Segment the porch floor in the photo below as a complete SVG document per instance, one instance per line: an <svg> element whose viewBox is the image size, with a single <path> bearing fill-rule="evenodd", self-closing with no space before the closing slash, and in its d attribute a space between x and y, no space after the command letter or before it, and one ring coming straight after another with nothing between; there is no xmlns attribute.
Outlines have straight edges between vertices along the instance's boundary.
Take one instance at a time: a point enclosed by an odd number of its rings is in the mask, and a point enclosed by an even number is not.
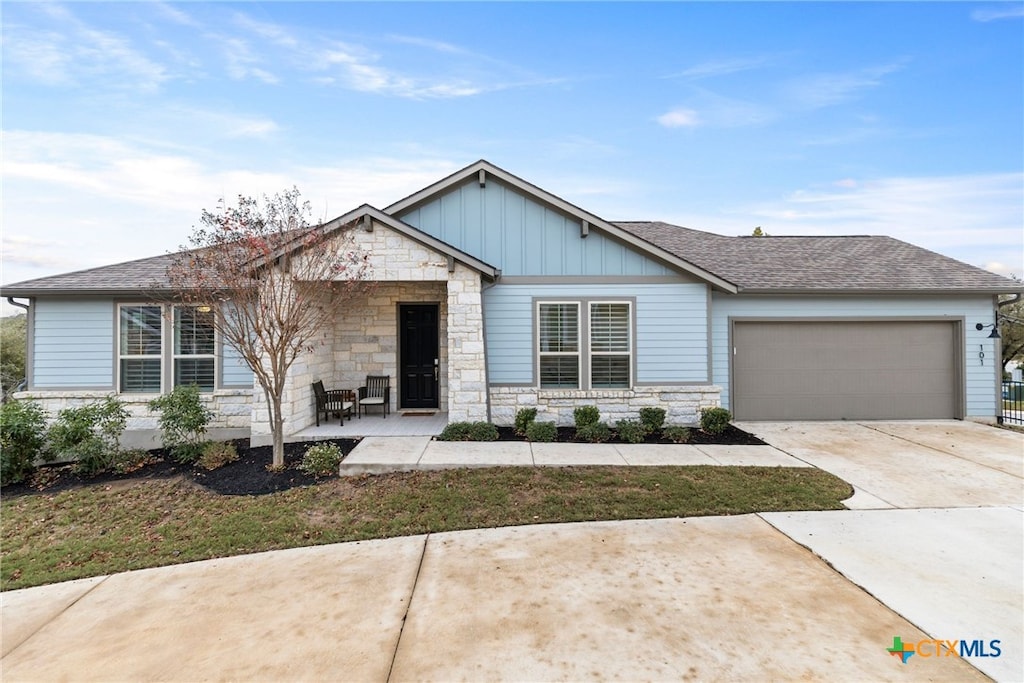
<svg viewBox="0 0 1024 683"><path fill-rule="evenodd" d="M439 435L448 423L446 411L429 414L410 412L395 412L382 419L379 413L356 418L346 418L344 426L340 426L336 418L326 421L322 420L319 427L312 425L286 438L290 442L337 438L355 438L371 436L432 436Z"/></svg>

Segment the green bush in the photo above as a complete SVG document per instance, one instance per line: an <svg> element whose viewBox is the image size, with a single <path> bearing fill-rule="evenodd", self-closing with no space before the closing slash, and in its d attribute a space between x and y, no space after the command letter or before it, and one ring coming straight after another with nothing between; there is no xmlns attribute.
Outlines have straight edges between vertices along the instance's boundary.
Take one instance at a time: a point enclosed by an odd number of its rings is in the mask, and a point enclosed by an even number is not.
<svg viewBox="0 0 1024 683"><path fill-rule="evenodd" d="M159 397L149 402L148 406L150 411L160 413L159 422L164 445L176 460L183 463L192 463L197 461L202 454L207 427L214 414L203 405L198 387L194 385L179 385L170 393Z"/></svg>
<svg viewBox="0 0 1024 683"><path fill-rule="evenodd" d="M619 420L616 424L616 429L620 439L628 443L639 443L643 442L648 433L645 427L641 422L635 420L625 419Z"/></svg>
<svg viewBox="0 0 1024 683"><path fill-rule="evenodd" d="M76 469L83 474L95 474L112 467L120 452L119 439L127 424L128 412L117 398L110 396L103 400L79 407L62 409L47 433L54 454L76 460Z"/></svg>
<svg viewBox="0 0 1024 683"><path fill-rule="evenodd" d="M201 445L201 452L196 462L201 467L208 470L213 470L240 459L234 444L230 442L224 442L208 441Z"/></svg>
<svg viewBox="0 0 1024 683"><path fill-rule="evenodd" d="M639 413L641 422L649 433L654 433L662 429L666 415L665 409L658 407L645 407L640 409Z"/></svg>
<svg viewBox="0 0 1024 683"><path fill-rule="evenodd" d="M519 409L516 413L514 423L516 435L525 436L529 425L535 421L537 414L537 408L533 407Z"/></svg>
<svg viewBox="0 0 1024 683"><path fill-rule="evenodd" d="M702 430L710 434L720 434L726 430L732 418L730 411L724 408L718 407L701 409L700 424Z"/></svg>
<svg viewBox="0 0 1024 683"><path fill-rule="evenodd" d="M30 400L17 400L0 404L0 486L23 481L34 470L36 460L42 452L45 444L46 413L38 403Z"/></svg>
<svg viewBox="0 0 1024 683"><path fill-rule="evenodd" d="M526 433L527 439L532 442L552 442L556 440L557 436L557 428L554 422L532 422L527 428Z"/></svg>
<svg viewBox="0 0 1024 683"><path fill-rule="evenodd" d="M600 419L600 414L599 410L596 406L588 405L576 407L573 412L575 426L578 428L598 423Z"/></svg>
<svg viewBox="0 0 1024 683"><path fill-rule="evenodd" d="M662 433L665 438L677 444L687 443L691 437L691 431L688 427L676 425L665 427Z"/></svg>
<svg viewBox="0 0 1024 683"><path fill-rule="evenodd" d="M337 474L342 457L341 450L335 443L323 443L314 445L308 448L303 456L299 469L315 477L325 477Z"/></svg>
<svg viewBox="0 0 1024 683"><path fill-rule="evenodd" d="M586 425L577 428L576 434L577 440L593 443L602 443L608 441L611 437L611 431L607 424L600 422Z"/></svg>
<svg viewBox="0 0 1024 683"><path fill-rule="evenodd" d="M496 441L499 437L498 431L496 426L487 422L480 421L471 423L469 433L471 441Z"/></svg>

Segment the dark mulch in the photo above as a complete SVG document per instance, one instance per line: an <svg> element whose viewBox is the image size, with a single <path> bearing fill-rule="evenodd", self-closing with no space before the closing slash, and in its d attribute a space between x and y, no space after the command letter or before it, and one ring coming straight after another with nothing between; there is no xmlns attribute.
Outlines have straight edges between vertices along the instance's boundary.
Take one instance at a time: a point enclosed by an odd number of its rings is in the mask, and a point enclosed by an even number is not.
<svg viewBox="0 0 1024 683"><path fill-rule="evenodd" d="M761 439L730 424L725 431L717 435L708 433L696 428L691 429L688 444L703 445L767 445ZM568 443L577 442L575 427L558 427L556 442ZM513 427L498 427L499 441L526 441L524 437L518 436ZM653 444L670 444L674 442L664 438L658 432L647 436L644 443ZM612 437L607 443L619 444L627 443L619 439L614 429L612 429Z"/></svg>
<svg viewBox="0 0 1024 683"><path fill-rule="evenodd" d="M191 465L182 465L171 459L163 449L148 451L149 463L136 470L125 474L106 472L91 476L77 474L71 465L43 465L29 481L3 487L4 497L40 493L53 493L85 486L151 479L158 479L182 476L216 493L227 495L264 495L296 487L316 484L318 480L297 468L306 449L315 443L333 443L339 446L343 455L347 455L359 441L352 439L339 439L315 442L299 442L285 444L285 469L279 472L266 469L272 463L272 450L271 446L249 447L247 439L233 441L239 454L238 460L211 471Z"/></svg>

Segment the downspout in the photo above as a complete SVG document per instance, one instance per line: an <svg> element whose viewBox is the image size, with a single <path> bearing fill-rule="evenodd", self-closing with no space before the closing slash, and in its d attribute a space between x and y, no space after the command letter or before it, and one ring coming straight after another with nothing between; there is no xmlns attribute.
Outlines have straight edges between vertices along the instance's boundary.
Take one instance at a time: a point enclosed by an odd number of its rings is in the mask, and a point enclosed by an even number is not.
<svg viewBox="0 0 1024 683"><path fill-rule="evenodd" d="M484 302L484 292L497 284L501 276L500 269L494 278L489 284L481 283L481 331L483 339L484 359L484 378L486 413L486 422L492 422L492 409L488 367L489 361L487 347L486 322L486 318Z"/></svg>
<svg viewBox="0 0 1024 683"><path fill-rule="evenodd" d="M15 301L13 297L7 297L7 302L11 305L25 310L26 320L25 374L24 385L21 390L28 389L30 384L29 379L32 373L32 355L30 352L32 342L33 330L31 315L30 305Z"/></svg>
<svg viewBox="0 0 1024 683"><path fill-rule="evenodd" d="M14 297L7 297L7 302L11 305L16 307L23 308L26 312L26 316L30 310L30 306L27 304L20 303L14 300Z"/></svg>

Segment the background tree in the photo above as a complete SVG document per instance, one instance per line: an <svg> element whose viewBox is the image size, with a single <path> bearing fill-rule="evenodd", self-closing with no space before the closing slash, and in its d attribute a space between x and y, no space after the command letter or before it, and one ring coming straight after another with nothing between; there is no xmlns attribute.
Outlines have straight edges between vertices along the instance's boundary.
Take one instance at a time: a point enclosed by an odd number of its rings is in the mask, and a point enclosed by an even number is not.
<svg viewBox="0 0 1024 683"><path fill-rule="evenodd" d="M1009 361L1016 361L1024 363L1024 297L1022 299L998 309L999 321L999 331L1001 339L1003 371L1007 372ZM1020 281L1018 277L1012 276L1014 280ZM1006 300L1013 297L1005 297Z"/></svg>
<svg viewBox="0 0 1024 683"><path fill-rule="evenodd" d="M253 372L267 402L273 442L273 467L284 467L284 424L282 404L288 372L300 354L322 342L326 331L353 296L363 293L370 285L364 280L369 268L369 254L357 249L351 235L352 225L310 224L310 204L302 201L297 187L270 197L255 198L239 196L237 205L230 206L222 200L216 212L204 210L200 222L189 238L191 249L172 255L167 274L176 300L186 305L211 306L217 313L213 324L225 344L235 348Z"/></svg>
<svg viewBox="0 0 1024 683"><path fill-rule="evenodd" d="M0 393L5 398L26 378L26 323L27 317L23 314L0 318Z"/></svg>

